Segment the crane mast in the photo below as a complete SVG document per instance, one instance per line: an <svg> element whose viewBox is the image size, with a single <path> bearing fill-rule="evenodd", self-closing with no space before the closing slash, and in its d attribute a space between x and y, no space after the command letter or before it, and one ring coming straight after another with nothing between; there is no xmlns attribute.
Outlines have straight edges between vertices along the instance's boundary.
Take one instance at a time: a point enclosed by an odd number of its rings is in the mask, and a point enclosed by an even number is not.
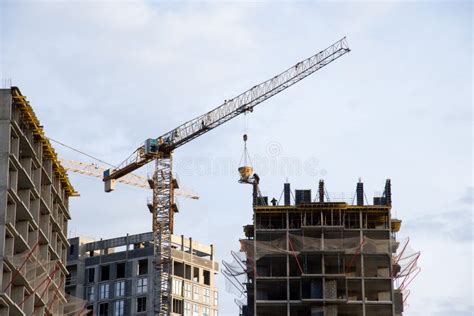
<svg viewBox="0 0 474 316"><path fill-rule="evenodd" d="M139 148L117 168L105 171L103 178L107 192L113 191L111 183L155 159L155 171L153 177L153 213L154 265L153 281L154 309L156 315L168 316L171 312L171 235L173 231L173 214L174 194L172 170L172 154L175 149L221 125L239 115L248 112L252 112L254 107L317 71L350 51L345 37L320 52L298 63L279 74L259 84L231 99L225 100L223 104L214 109L187 122L155 139L147 139L144 145Z"/></svg>

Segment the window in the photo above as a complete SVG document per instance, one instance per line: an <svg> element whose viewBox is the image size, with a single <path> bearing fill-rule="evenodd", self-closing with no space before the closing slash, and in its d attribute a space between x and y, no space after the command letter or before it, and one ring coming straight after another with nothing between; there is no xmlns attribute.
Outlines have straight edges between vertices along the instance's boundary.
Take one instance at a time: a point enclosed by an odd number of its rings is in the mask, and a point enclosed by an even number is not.
<svg viewBox="0 0 474 316"><path fill-rule="evenodd" d="M100 281L105 281L109 280L109 275L110 269L109 265L105 265L107 266L103 266L99 267L101 268L100 272L101 271L100 277L101 277Z"/></svg>
<svg viewBox="0 0 474 316"><path fill-rule="evenodd" d="M192 285L189 283L185 282L184 287L184 296L185 298L192 299Z"/></svg>
<svg viewBox="0 0 474 316"><path fill-rule="evenodd" d="M146 310L146 297L139 297L136 302L137 304L136 303L137 308L137 312L145 312Z"/></svg>
<svg viewBox="0 0 474 316"><path fill-rule="evenodd" d="M198 301L199 301L200 297L199 299L199 288L198 286L194 286L194 291L193 300Z"/></svg>
<svg viewBox="0 0 474 316"><path fill-rule="evenodd" d="M96 289L92 286L90 287L86 287L86 297L87 301L91 302L95 300L95 293L94 289Z"/></svg>
<svg viewBox="0 0 474 316"><path fill-rule="evenodd" d="M120 301L115 301L114 312L114 316L124 316L124 301L122 300L118 300Z"/></svg>
<svg viewBox="0 0 474 316"><path fill-rule="evenodd" d="M193 316L199 316L199 306L198 304L194 304L193 307Z"/></svg>
<svg viewBox="0 0 474 316"><path fill-rule="evenodd" d="M214 291L214 305L217 306L218 304L218 292L216 291Z"/></svg>
<svg viewBox="0 0 474 316"><path fill-rule="evenodd" d="M202 315L205 316L210 316L209 312L209 308L207 307L203 307L203 311Z"/></svg>
<svg viewBox="0 0 474 316"><path fill-rule="evenodd" d="M125 292L125 281L119 281L115 283L115 296L118 297L124 296Z"/></svg>
<svg viewBox="0 0 474 316"><path fill-rule="evenodd" d="M193 281L197 283L199 283L199 268L195 267L193 270Z"/></svg>
<svg viewBox="0 0 474 316"><path fill-rule="evenodd" d="M125 262L121 263L117 263L116 266L116 277L117 279L126 277L125 276Z"/></svg>
<svg viewBox="0 0 474 316"><path fill-rule="evenodd" d="M102 303L100 304L99 305L99 316L108 316L109 310L109 304L107 303Z"/></svg>
<svg viewBox="0 0 474 316"><path fill-rule="evenodd" d="M210 290L206 288L205 290L204 288L204 301L206 304L210 304Z"/></svg>
<svg viewBox="0 0 474 316"><path fill-rule="evenodd" d="M87 279L89 283L93 283L95 280L95 268L88 268L87 270L86 268Z"/></svg>
<svg viewBox="0 0 474 316"><path fill-rule="evenodd" d="M191 303L186 301L184 303L184 315L182 316L191 316Z"/></svg>
<svg viewBox="0 0 474 316"><path fill-rule="evenodd" d="M69 250L69 255L73 256L72 255L74 254L75 250L75 245L71 244L73 245L70 245Z"/></svg>
<svg viewBox="0 0 474 316"><path fill-rule="evenodd" d="M210 271L206 270L203 270L203 281L205 285L210 285Z"/></svg>
<svg viewBox="0 0 474 316"><path fill-rule="evenodd" d="M182 280L174 279L173 280L173 286L172 290L173 294L177 295L182 296Z"/></svg>
<svg viewBox="0 0 474 316"><path fill-rule="evenodd" d="M105 283L99 285L99 299L108 299L109 297L109 284Z"/></svg>
<svg viewBox="0 0 474 316"><path fill-rule="evenodd" d="M172 312L176 314L183 314L183 300L179 299L172 299Z"/></svg>
<svg viewBox="0 0 474 316"><path fill-rule="evenodd" d="M148 259L141 259L143 260L139 260L138 263L137 275L143 275L148 273Z"/></svg>
<svg viewBox="0 0 474 316"><path fill-rule="evenodd" d="M137 294L147 293L147 278L139 278L141 279L137 279Z"/></svg>
<svg viewBox="0 0 474 316"><path fill-rule="evenodd" d="M179 262L175 261L173 263L173 274L182 278L184 278L184 263Z"/></svg>
<svg viewBox="0 0 474 316"><path fill-rule="evenodd" d="M192 280L191 275L191 266L186 264L185 267L185 279L190 280Z"/></svg>

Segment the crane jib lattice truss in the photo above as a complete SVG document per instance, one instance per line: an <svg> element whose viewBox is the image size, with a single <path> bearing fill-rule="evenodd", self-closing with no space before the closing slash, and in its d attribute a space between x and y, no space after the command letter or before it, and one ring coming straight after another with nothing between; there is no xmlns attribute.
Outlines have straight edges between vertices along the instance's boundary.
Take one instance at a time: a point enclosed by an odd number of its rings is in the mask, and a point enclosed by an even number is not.
<svg viewBox="0 0 474 316"><path fill-rule="evenodd" d="M252 112L254 107L303 79L337 59L350 51L345 37L316 54L298 63L270 79L259 84L231 99L225 100L223 104L216 108L183 124L155 139L147 139L144 145L140 147L127 158L119 167L104 171L104 179L106 191L112 191L112 182L130 173L151 161L156 160L154 176L153 197L153 218L154 258L153 288L154 298L154 310L156 315L171 315L171 235L173 231L173 207L174 199L172 171L172 152L177 148L215 128L243 113Z"/></svg>

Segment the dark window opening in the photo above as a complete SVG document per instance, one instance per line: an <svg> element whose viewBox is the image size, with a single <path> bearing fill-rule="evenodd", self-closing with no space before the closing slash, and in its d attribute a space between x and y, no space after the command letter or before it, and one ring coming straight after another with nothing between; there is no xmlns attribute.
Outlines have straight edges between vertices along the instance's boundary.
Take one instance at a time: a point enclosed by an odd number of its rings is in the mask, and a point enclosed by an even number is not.
<svg viewBox="0 0 474 316"><path fill-rule="evenodd" d="M183 309L184 311L183 304L183 300L173 299L172 302L173 309L173 313L179 314L183 314Z"/></svg>
<svg viewBox="0 0 474 316"><path fill-rule="evenodd" d="M300 293L301 289L301 285L300 281L298 281L290 280L290 300L299 300L301 299L301 295Z"/></svg>
<svg viewBox="0 0 474 316"><path fill-rule="evenodd" d="M203 279L204 279L203 281L205 285L210 285L210 271L204 270L203 271Z"/></svg>
<svg viewBox="0 0 474 316"><path fill-rule="evenodd" d="M257 300L287 300L287 290L286 281L269 281L271 282L264 281L260 281L256 283L257 287Z"/></svg>
<svg viewBox="0 0 474 316"><path fill-rule="evenodd" d="M109 312L109 304L107 303L101 303L103 304L99 304L99 316L108 316Z"/></svg>
<svg viewBox="0 0 474 316"><path fill-rule="evenodd" d="M138 261L138 275L143 275L148 273L148 259L143 259Z"/></svg>
<svg viewBox="0 0 474 316"><path fill-rule="evenodd" d="M343 259L340 255L326 255L324 259L325 265L325 273L328 274L339 274L344 273L343 268L344 268L344 264Z"/></svg>
<svg viewBox="0 0 474 316"><path fill-rule="evenodd" d="M320 278L316 278L314 279L306 279L302 280L301 291L303 300L304 299L322 299L323 297L323 292L322 279Z"/></svg>
<svg viewBox="0 0 474 316"><path fill-rule="evenodd" d="M75 245L70 245L69 250L69 255L73 255L75 252Z"/></svg>
<svg viewBox="0 0 474 316"><path fill-rule="evenodd" d="M95 268L88 268L87 271L87 279L89 283L93 283L95 280Z"/></svg>
<svg viewBox="0 0 474 316"><path fill-rule="evenodd" d="M174 275L184 278L184 264L180 262L176 262L176 260L173 265L174 265Z"/></svg>
<svg viewBox="0 0 474 316"><path fill-rule="evenodd" d="M125 276L125 262L121 263L117 263L116 266L116 278L124 278Z"/></svg>
<svg viewBox="0 0 474 316"><path fill-rule="evenodd" d="M146 310L146 297L141 297L137 298L137 312L145 312Z"/></svg>
<svg viewBox="0 0 474 316"><path fill-rule="evenodd" d="M267 276L277 277L282 276L286 276L286 257L277 257L265 256L267 257L260 258L257 262L257 272L258 276L269 277Z"/></svg>
<svg viewBox="0 0 474 316"><path fill-rule="evenodd" d="M187 265L185 265L185 279L189 280L193 279L191 277L191 266Z"/></svg>
<svg viewBox="0 0 474 316"><path fill-rule="evenodd" d="M290 268L289 273L290 276L301 276L302 273L304 273L303 268L303 257L301 256L290 256L289 259L290 263L289 268Z"/></svg>
<svg viewBox="0 0 474 316"><path fill-rule="evenodd" d="M110 279L110 266L108 265L104 266L101 266L101 281L106 281Z"/></svg>
<svg viewBox="0 0 474 316"><path fill-rule="evenodd" d="M199 283L199 268L195 267L193 270L193 281L197 283Z"/></svg>
<svg viewBox="0 0 474 316"><path fill-rule="evenodd" d="M313 254L305 254L303 264L303 268L305 273L308 274L321 274L322 272L322 259L321 255Z"/></svg>

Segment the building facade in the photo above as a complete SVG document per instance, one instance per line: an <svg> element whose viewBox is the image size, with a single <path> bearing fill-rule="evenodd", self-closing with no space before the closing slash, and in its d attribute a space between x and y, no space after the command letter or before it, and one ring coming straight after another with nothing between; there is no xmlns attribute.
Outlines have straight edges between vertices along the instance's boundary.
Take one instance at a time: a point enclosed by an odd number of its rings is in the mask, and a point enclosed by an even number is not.
<svg viewBox="0 0 474 316"><path fill-rule="evenodd" d="M390 180L387 180L383 195L375 198L373 204L367 206L362 183L358 182L353 204L331 201L325 190L323 181L320 182L316 199L312 199L310 190L297 190L292 194L289 183L284 185L284 201L280 206L275 198L269 206L265 196L254 207L254 223L243 228L246 238L241 240L241 250L245 252L247 279L246 285L247 304L242 307L241 314L245 316L255 315L262 316L306 315L319 316L401 316L403 311L402 293L394 288L394 281L401 268L392 260L398 246L395 234L400 227L401 221L391 218L391 189Z"/></svg>
<svg viewBox="0 0 474 316"><path fill-rule="evenodd" d="M153 306L153 288L152 284L153 262L152 232L135 235L131 235L110 239L91 242L78 237L70 239L70 249L68 259L68 268L70 275L66 284L66 291L73 296L86 300L90 315L97 315L101 316L110 315L118 316L127 315L154 315ZM214 277L218 271L218 263L214 261L214 247L210 245L205 245L183 236L172 235L172 315L195 316L217 316L218 302L218 292L215 286Z"/></svg>
<svg viewBox="0 0 474 316"><path fill-rule="evenodd" d="M0 315L61 315L67 300L65 296L66 260L68 243L67 236L67 227L70 216L68 208L70 196L77 195L70 183L64 169L60 164L53 148L44 133L43 128L29 103L17 87L6 89L0 89L0 261Z"/></svg>

